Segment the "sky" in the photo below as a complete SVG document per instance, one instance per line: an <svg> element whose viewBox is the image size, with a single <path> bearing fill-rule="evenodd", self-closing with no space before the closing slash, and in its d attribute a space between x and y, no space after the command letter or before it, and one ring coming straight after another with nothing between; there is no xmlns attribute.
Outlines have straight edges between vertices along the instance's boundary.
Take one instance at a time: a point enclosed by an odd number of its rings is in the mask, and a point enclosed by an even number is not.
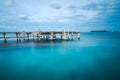
<svg viewBox="0 0 120 80"><path fill-rule="evenodd" d="M78 31L85 32L93 30L102 30L104 29L110 31L119 30L120 32L120 0L0 0L0 32L7 31L36 31L39 29L43 30L44 31L49 31L67 29L65 30Z"/></svg>

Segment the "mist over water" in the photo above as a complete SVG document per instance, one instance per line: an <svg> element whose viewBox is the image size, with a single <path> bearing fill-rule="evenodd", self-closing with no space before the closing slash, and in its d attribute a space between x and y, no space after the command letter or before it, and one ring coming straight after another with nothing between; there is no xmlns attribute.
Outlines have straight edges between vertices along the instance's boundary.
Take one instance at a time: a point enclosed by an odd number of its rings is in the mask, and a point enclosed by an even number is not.
<svg viewBox="0 0 120 80"><path fill-rule="evenodd" d="M62 41L58 40L54 41L39 41L35 40L35 41L30 40L30 41L25 40L27 41L16 42L16 40L8 40L6 44L3 43L3 41L0 41L0 80L120 80L120 33L118 32L107 32L101 33L103 32L98 33L95 32L91 33L81 33L81 39L79 40L78 41L76 35L73 41Z"/></svg>

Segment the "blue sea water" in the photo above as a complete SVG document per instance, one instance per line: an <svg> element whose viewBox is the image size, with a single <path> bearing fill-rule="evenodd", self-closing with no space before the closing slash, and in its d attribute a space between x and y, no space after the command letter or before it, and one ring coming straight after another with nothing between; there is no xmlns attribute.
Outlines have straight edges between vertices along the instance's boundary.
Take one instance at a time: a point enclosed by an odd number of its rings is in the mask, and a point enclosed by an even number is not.
<svg viewBox="0 0 120 80"><path fill-rule="evenodd" d="M5 45L2 40L1 42L0 40L0 80L120 80L120 33L116 32L117 33L107 32L101 32L95 33L97 32L89 33L81 33L81 39L79 40L78 41L76 36L73 41L58 41L60 40L54 41L40 41L34 40L36 41L29 40L31 41L25 41L17 42L14 40L9 40Z"/></svg>

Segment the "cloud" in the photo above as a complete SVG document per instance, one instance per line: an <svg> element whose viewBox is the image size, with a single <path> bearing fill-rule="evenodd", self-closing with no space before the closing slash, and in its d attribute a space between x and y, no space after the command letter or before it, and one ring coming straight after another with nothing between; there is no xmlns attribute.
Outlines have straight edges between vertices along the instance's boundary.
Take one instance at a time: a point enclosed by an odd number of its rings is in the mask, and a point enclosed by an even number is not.
<svg viewBox="0 0 120 80"><path fill-rule="evenodd" d="M78 11L77 13L70 16L64 17L59 18L61 19L55 20L62 23L71 24L75 24L73 25L77 24L86 23L91 21L94 20L99 13L98 11L85 11L81 10L80 12Z"/></svg>
<svg viewBox="0 0 120 80"><path fill-rule="evenodd" d="M87 7L91 9L84 9L84 6L82 6L70 5L69 7L68 5L68 9L74 14L72 14L73 18L71 19L76 19L80 21L81 22L87 22L95 19L96 17L97 16L98 16L101 11L96 9L92 9L89 7ZM85 5L85 6L89 6L87 5L89 4ZM92 8L93 8L93 7L92 6ZM76 17L76 15L77 15L77 16ZM78 21L77 20L77 22L78 22Z"/></svg>
<svg viewBox="0 0 120 80"><path fill-rule="evenodd" d="M4 2L5 6L9 6L7 7L13 6L15 1L13 0L5 0Z"/></svg>
<svg viewBox="0 0 120 80"><path fill-rule="evenodd" d="M62 8L60 4L58 3L54 3L50 5L51 7L52 8L57 9L61 9Z"/></svg>
<svg viewBox="0 0 120 80"><path fill-rule="evenodd" d="M21 20L30 20L30 18L28 16L24 15L18 15L18 17L17 18Z"/></svg>
<svg viewBox="0 0 120 80"><path fill-rule="evenodd" d="M114 15L118 14L114 12L119 9L116 9L116 7L119 8L117 6L120 2L119 0L119 2L115 0L106 1L100 0L102 1L97 1L97 2L93 0L93 3L92 1L89 3L87 3L83 5L77 5L73 4L68 6L68 8L73 14L74 18L71 19L75 20L79 20L81 22L85 22L83 23L88 22L94 22L92 21L96 22L102 20L100 21L105 21L108 17L111 18L113 18L109 16ZM83 15L79 17L74 16L75 15Z"/></svg>
<svg viewBox="0 0 120 80"><path fill-rule="evenodd" d="M81 9L81 6L71 5L69 5L68 8L71 9Z"/></svg>
<svg viewBox="0 0 120 80"><path fill-rule="evenodd" d="M106 8L107 6L108 5L104 3L100 4L102 3L91 3L87 4L83 6L73 5L69 5L68 8L72 10L72 9L76 10L78 9L81 10L79 9L86 10L102 10Z"/></svg>

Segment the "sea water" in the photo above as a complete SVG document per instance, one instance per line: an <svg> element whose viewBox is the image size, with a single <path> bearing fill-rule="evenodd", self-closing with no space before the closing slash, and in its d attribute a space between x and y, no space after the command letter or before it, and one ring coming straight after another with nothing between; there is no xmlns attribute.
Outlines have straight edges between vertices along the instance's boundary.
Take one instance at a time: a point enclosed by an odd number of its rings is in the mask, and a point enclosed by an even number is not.
<svg viewBox="0 0 120 80"><path fill-rule="evenodd" d="M2 43L5 41L0 41L0 80L120 80L120 33L118 32L97 32L99 33L94 32L91 32L87 33L81 33L81 37L79 41L75 35L74 40L70 41L63 41L59 40L53 41L41 41L33 40L35 41L29 40L30 41L24 40L26 41L22 40L21 42L16 42L16 40L8 40L7 43Z"/></svg>

